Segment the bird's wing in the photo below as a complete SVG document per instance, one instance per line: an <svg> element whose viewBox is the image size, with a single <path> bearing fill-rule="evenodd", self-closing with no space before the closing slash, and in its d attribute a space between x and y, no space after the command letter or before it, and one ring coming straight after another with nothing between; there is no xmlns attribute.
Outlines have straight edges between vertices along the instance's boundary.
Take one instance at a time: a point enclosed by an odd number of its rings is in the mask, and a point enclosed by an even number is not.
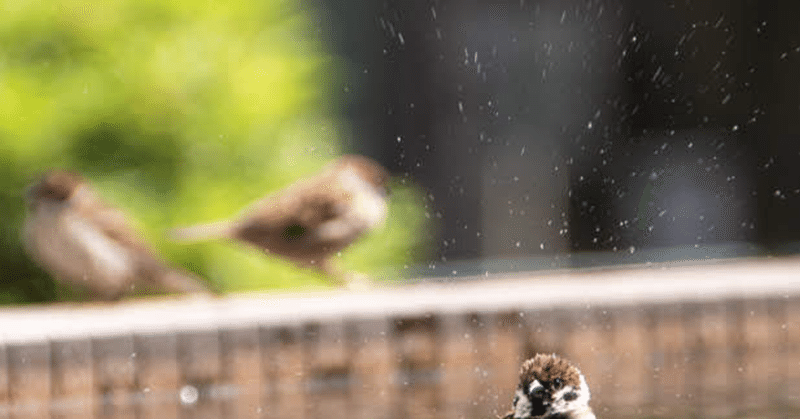
<svg viewBox="0 0 800 419"><path fill-rule="evenodd" d="M300 180L282 190L259 201L245 211L246 216L242 220L251 219L281 228L287 225L298 224L310 229L315 228L321 224L340 215L346 209L342 206L347 204L348 198L345 193L330 176L322 176L314 178Z"/></svg>
<svg viewBox="0 0 800 419"><path fill-rule="evenodd" d="M132 255L123 244L96 227L94 223L81 217L68 217L64 222L68 233L83 250L96 271L100 272L104 281L116 282L116 286L120 286L134 274Z"/></svg>
<svg viewBox="0 0 800 419"><path fill-rule="evenodd" d="M139 232L133 225L128 216L120 210L108 205L86 214L87 219L104 235L110 239L131 250L152 255L152 248L142 238Z"/></svg>
<svg viewBox="0 0 800 419"><path fill-rule="evenodd" d="M187 271L170 267L159 257L155 253L152 247L142 239L138 231L133 225L127 215L117 208L106 206L99 210L93 212L91 220L100 230L103 234L121 247L127 249L132 258L136 258L136 280L148 282L154 284L162 291L184 293L211 293L203 281Z"/></svg>
<svg viewBox="0 0 800 419"><path fill-rule="evenodd" d="M321 179L299 181L277 194L266 197L249 208L238 223L237 236L272 252L289 256L293 254L314 253L330 247L319 238L316 234L320 226L339 218L348 204L348 198L335 184L322 182Z"/></svg>

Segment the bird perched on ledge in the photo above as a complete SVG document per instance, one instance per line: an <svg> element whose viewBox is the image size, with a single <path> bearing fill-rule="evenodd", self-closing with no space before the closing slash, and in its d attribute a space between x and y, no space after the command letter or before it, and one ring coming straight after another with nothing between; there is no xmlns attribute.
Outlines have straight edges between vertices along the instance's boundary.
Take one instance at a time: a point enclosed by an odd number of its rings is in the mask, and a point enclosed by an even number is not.
<svg viewBox="0 0 800 419"><path fill-rule="evenodd" d="M502 419L597 419L588 404L590 397L590 391L585 379L577 367L565 360L553 355L538 354L523 363L520 373L520 379L513 402L512 411L506 414Z"/></svg>
<svg viewBox="0 0 800 419"><path fill-rule="evenodd" d="M177 229L172 234L175 240L189 242L224 238L243 242L256 247L267 253L276 255L292 261L300 266L317 268L341 284L347 282L347 276L332 264L331 258L368 232L382 225L387 217L387 192L388 172L376 162L366 157L357 155L346 155L329 164L319 173L311 177L297 181L284 189L249 206L237 218L214 223Z"/></svg>
<svg viewBox="0 0 800 419"><path fill-rule="evenodd" d="M62 170L54 170L45 174L26 190L27 214L23 229L23 241L27 254L56 279L69 285L84 289L91 300L117 300L137 286L178 293L209 293L202 281L190 273L167 266L141 238L131 225L127 216L120 210L107 204L80 174Z"/></svg>

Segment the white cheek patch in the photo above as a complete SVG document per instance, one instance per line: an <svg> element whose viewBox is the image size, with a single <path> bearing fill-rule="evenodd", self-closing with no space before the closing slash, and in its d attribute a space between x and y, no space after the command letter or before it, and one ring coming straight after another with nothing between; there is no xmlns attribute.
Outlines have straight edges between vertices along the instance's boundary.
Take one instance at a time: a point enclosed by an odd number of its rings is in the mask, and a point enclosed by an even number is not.
<svg viewBox="0 0 800 419"><path fill-rule="evenodd" d="M553 394L553 401L551 407L551 413L566 413L583 409L587 406L590 399L590 392L584 376L581 373L580 378L580 386L576 388L572 386L566 386ZM575 392L578 396L576 399L568 401L563 398L568 392Z"/></svg>
<svg viewBox="0 0 800 419"><path fill-rule="evenodd" d="M580 390L576 389L572 386L566 386L553 394L553 401L551 407L552 413L564 413L571 409L571 406L575 403L577 403L580 398ZM574 391L579 394L579 398L575 400L569 401L564 400L564 396L568 393Z"/></svg>
<svg viewBox="0 0 800 419"><path fill-rule="evenodd" d="M515 394L517 399L517 401L514 407L514 419L521 419L530 417L532 412L532 405L530 401L527 397L522 390L518 389Z"/></svg>

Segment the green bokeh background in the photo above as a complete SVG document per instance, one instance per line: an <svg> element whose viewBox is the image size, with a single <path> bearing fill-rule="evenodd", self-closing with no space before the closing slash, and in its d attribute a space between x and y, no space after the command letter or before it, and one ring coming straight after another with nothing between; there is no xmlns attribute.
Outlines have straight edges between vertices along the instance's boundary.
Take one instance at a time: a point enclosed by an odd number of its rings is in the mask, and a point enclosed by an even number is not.
<svg viewBox="0 0 800 419"><path fill-rule="evenodd" d="M346 152L340 144L348 123L337 116L342 105L337 80L348 63L327 51L323 40L315 38L314 12L289 1L165 1L137 0L36 2L0 0L0 166L2 230L0 304L55 300L57 293L53 281L24 255L19 237L24 213L22 188L42 171L54 167L72 168L86 175L108 200L126 210L137 220L141 231L170 262L201 274L214 288L228 292L285 287L323 287L328 283L318 274L265 255L246 246L227 242L181 245L168 242L164 233L172 226L212 221L233 216L251 202L321 168L326 162ZM385 228L342 253L340 266L382 278L397 278L399 269L423 255L427 246L420 233L425 223L419 191L396 180L391 197L390 218Z"/></svg>

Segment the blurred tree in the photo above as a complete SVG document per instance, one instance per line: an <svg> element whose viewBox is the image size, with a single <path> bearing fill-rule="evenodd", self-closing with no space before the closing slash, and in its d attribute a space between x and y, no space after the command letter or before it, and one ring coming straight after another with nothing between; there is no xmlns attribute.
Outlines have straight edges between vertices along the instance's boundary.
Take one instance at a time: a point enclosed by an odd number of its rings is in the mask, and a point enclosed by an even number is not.
<svg viewBox="0 0 800 419"><path fill-rule="evenodd" d="M0 302L44 301L55 297L52 281L23 255L18 232L24 212L22 189L38 173L50 167L74 168L93 180L106 198L129 211L141 222L143 231L173 262L207 276L219 288L231 290L322 284L316 274L229 242L182 246L165 241L163 231L174 225L210 221L231 216L252 201L320 168L325 162L342 153L339 139L347 123L336 118L339 95L334 90L340 69L348 64L325 52L323 43L314 37L312 10L302 10L294 1L163 1L139 0L37 2L0 0L4 18L0 22L0 157L2 191L0 205L6 220L0 229L0 260L4 266L0 294ZM386 228L343 256L347 268L372 271L386 265L402 265L425 247L415 232L423 223L415 190L402 186L392 197L391 219Z"/></svg>

